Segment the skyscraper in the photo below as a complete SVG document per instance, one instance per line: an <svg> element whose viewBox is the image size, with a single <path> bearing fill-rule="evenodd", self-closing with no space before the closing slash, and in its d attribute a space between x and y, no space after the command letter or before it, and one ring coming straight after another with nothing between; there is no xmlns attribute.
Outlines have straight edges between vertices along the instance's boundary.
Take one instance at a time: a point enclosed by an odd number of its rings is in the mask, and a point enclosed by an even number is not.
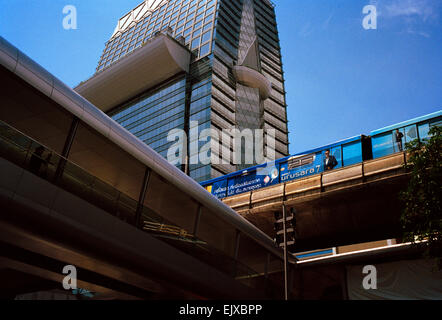
<svg viewBox="0 0 442 320"><path fill-rule="evenodd" d="M187 160L194 159L199 149L188 148L198 142L200 147L205 141L189 133L196 130L200 132L209 128L219 132L224 129L263 129L265 133L274 128L276 159L288 155L288 134L284 82L278 34L274 6L269 0L146 0L119 20L112 36L106 44L95 74L76 88L78 92L166 158L169 148L176 142L167 140L171 129L182 129L186 134ZM202 181L244 168L251 164L235 163L229 155L229 163L202 163L193 161L180 166L195 180ZM211 152L222 157L226 151L221 148L212 148ZM231 140L227 145L230 150L234 148Z"/></svg>

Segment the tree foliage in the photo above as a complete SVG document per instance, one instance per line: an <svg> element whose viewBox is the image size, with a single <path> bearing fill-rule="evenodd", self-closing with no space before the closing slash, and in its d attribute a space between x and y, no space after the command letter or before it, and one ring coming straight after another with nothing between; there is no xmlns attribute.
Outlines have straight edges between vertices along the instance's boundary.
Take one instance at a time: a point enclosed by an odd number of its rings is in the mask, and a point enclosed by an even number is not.
<svg viewBox="0 0 442 320"><path fill-rule="evenodd" d="M425 254L431 258L437 258L439 268L442 267L441 259L442 253L442 142L442 128L438 126L433 126L429 132L429 139L423 143L416 140L406 144L406 149L411 154L405 166L407 171L410 172L410 180L408 184L407 189L400 193L400 197L404 204L404 210L401 216L401 222L404 234L403 240L412 242L426 240L427 249Z"/></svg>

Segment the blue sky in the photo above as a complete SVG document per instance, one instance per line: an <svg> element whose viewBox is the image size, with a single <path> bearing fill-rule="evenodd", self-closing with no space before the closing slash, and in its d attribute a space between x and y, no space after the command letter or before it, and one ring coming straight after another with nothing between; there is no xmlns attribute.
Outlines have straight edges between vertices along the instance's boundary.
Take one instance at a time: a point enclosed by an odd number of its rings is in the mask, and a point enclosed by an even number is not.
<svg viewBox="0 0 442 320"><path fill-rule="evenodd" d="M442 109L442 0L275 0L286 83L291 154L362 133L367 134L372 130ZM68 85L73 86L90 77L94 72L105 43L112 33L118 19L142 1L138 0L37 0L0 0L0 34ZM63 7L68 4L76 6L78 14L78 30L63 30ZM363 7L369 4L376 5L378 16L376 30L366 30L362 27Z"/></svg>

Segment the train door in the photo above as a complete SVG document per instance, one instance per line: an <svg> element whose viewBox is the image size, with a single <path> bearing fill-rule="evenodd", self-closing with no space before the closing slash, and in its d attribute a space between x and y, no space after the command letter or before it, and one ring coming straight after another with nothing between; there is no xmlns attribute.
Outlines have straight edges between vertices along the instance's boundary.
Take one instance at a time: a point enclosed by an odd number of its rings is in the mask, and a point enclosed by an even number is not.
<svg viewBox="0 0 442 320"><path fill-rule="evenodd" d="M393 136L391 132L386 132L372 137L372 147L373 159L374 159L386 156L391 154L394 153L393 142Z"/></svg>
<svg viewBox="0 0 442 320"><path fill-rule="evenodd" d="M357 140L357 141L346 144L342 146L343 160L343 166L347 166L359 163L363 161L362 145L362 141L361 140Z"/></svg>

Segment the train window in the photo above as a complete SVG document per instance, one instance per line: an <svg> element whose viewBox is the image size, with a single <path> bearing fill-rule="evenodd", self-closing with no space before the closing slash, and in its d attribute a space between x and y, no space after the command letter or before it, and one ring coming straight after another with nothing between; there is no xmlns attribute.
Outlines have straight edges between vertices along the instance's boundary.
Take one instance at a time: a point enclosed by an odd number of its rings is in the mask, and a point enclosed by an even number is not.
<svg viewBox="0 0 442 320"><path fill-rule="evenodd" d="M406 127L405 128L405 142L407 143L412 141L416 139L417 139L417 130L416 125L411 125Z"/></svg>
<svg viewBox="0 0 442 320"><path fill-rule="evenodd" d="M361 141L357 141L355 142L349 143L345 145L343 145L343 165L346 166L362 162L362 146Z"/></svg>
<svg viewBox="0 0 442 320"><path fill-rule="evenodd" d="M429 138L429 130L430 128L429 123L426 123L418 125L419 137L421 142L428 140Z"/></svg>
<svg viewBox="0 0 442 320"><path fill-rule="evenodd" d="M442 120L438 120L440 121L435 121L431 123L430 124L430 128L434 126L436 126L441 127L442 125Z"/></svg>
<svg viewBox="0 0 442 320"><path fill-rule="evenodd" d="M311 154L311 155L300 157L292 159L289 159L287 164L288 166L288 170L290 170L306 165L312 164L314 160L314 154Z"/></svg>
<svg viewBox="0 0 442 320"><path fill-rule="evenodd" d="M336 159L338 164L336 165L334 169L336 169L342 167L342 150L341 146L337 146L339 147L335 147L330 150L331 153L335 158Z"/></svg>
<svg viewBox="0 0 442 320"><path fill-rule="evenodd" d="M438 120L440 121L435 121L431 123L426 123L418 125L418 128L420 141L425 141L429 139L429 131L432 127L437 126L442 126L442 120Z"/></svg>

